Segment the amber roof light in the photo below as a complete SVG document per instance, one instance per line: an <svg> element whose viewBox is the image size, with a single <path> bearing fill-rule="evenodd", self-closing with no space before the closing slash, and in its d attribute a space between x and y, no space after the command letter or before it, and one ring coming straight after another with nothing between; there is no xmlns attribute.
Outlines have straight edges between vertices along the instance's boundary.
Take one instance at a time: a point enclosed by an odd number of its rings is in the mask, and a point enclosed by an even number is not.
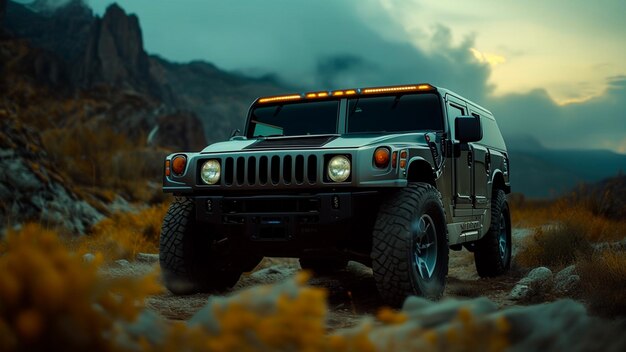
<svg viewBox="0 0 626 352"><path fill-rule="evenodd" d="M294 94L259 98L257 103L272 103L305 99L323 98L334 97L339 97L362 94L381 94L399 92L407 92L418 91L433 90L436 88L429 84L416 84L414 85L406 85L392 86L374 87L359 89L347 89L335 90L330 92L328 91L310 92L303 94Z"/></svg>

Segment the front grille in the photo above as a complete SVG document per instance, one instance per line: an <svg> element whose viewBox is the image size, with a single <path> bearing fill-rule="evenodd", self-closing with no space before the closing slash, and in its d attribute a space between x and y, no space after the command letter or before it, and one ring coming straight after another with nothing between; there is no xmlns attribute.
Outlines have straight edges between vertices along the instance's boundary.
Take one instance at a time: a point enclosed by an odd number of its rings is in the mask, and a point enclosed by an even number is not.
<svg viewBox="0 0 626 352"><path fill-rule="evenodd" d="M228 186L244 187L249 186L305 185L315 185L318 181L318 158L316 155L294 154L296 155L251 155L227 157L223 159L223 185Z"/></svg>

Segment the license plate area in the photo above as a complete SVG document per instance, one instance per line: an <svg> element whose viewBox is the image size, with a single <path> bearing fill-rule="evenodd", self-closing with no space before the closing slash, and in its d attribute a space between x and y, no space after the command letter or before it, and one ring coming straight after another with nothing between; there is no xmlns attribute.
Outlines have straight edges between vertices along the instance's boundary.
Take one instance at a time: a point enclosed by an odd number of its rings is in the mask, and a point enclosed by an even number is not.
<svg viewBox="0 0 626 352"><path fill-rule="evenodd" d="M285 216L260 216L251 218L251 238L254 240L268 241L274 240L278 241L283 240L287 240L293 237L292 225L289 217Z"/></svg>

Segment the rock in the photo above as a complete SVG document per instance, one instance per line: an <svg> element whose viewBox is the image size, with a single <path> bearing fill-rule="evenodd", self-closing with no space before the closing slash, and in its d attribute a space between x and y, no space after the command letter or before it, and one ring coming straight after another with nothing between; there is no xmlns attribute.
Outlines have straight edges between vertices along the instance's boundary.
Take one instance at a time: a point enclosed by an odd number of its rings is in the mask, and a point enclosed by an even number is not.
<svg viewBox="0 0 626 352"><path fill-rule="evenodd" d="M79 81L81 85L91 87L104 83L117 88L130 89L158 98L160 97L160 91L150 73L150 64L148 55L144 49L141 29L137 16L132 14L129 15L115 3L108 6L103 17L94 19L86 47L84 57L80 67Z"/></svg>
<svg viewBox="0 0 626 352"><path fill-rule="evenodd" d="M556 293L564 295L569 294L569 295L574 294L580 289L580 276L576 273L576 269L575 265L570 265L557 273L554 278L554 289Z"/></svg>
<svg viewBox="0 0 626 352"><path fill-rule="evenodd" d="M136 257L136 261L140 262L149 263L157 263L159 260L159 254L143 253L138 253Z"/></svg>
<svg viewBox="0 0 626 352"><path fill-rule="evenodd" d="M0 120L0 150L12 149L12 153L2 153L0 160L0 217L10 219L12 223L21 223L31 221L39 221L50 227L62 227L76 234L84 234L88 228L103 218L102 214L71 190L45 152L39 133L20 121L16 114L4 110ZM3 221L0 225L0 230L8 223Z"/></svg>
<svg viewBox="0 0 626 352"><path fill-rule="evenodd" d="M116 265L120 267L126 267L130 265L130 264L127 260L123 259L120 259L115 261L115 265Z"/></svg>
<svg viewBox="0 0 626 352"><path fill-rule="evenodd" d="M520 283L541 283L549 281L552 277L552 272L549 268L545 267L537 267L529 272L526 277L521 280L520 279Z"/></svg>
<svg viewBox="0 0 626 352"><path fill-rule="evenodd" d="M570 265L558 272L554 277L555 283L559 281L562 281L568 277L572 275L576 274L576 266L574 265Z"/></svg>
<svg viewBox="0 0 626 352"><path fill-rule="evenodd" d="M537 267L529 272L526 277L522 278L514 287L509 294L509 299L520 300L524 300L534 296L547 293L551 291L553 285L552 272L548 267Z"/></svg>
<svg viewBox="0 0 626 352"><path fill-rule="evenodd" d="M526 299L529 295L530 291L530 287L528 285L522 284L518 284L513 287L513 288L509 294L509 298L513 300L522 300Z"/></svg>
<svg viewBox="0 0 626 352"><path fill-rule="evenodd" d="M202 123L194 113L190 112L179 111L179 112L161 116L157 122L158 124L152 136L152 144L174 150L199 150L205 147L207 143L204 133Z"/></svg>
<svg viewBox="0 0 626 352"><path fill-rule="evenodd" d="M422 297L410 296L405 301L402 310L411 320L418 321L421 328L427 329L432 328L450 320L457 316L461 308L468 310L473 314L480 315L496 311L498 306L485 297L468 300L446 299L436 303Z"/></svg>
<svg viewBox="0 0 626 352"><path fill-rule="evenodd" d="M89 263L93 262L95 259L95 255L91 253L87 253L82 256L83 261Z"/></svg>
<svg viewBox="0 0 626 352"><path fill-rule="evenodd" d="M623 240L615 242L605 242L594 244L592 246L595 251L600 252L608 250L619 251L626 251L626 238L623 239Z"/></svg>
<svg viewBox="0 0 626 352"><path fill-rule="evenodd" d="M579 275L574 274L566 277L557 282L555 279L555 292L562 294L571 294L576 293L580 288L580 282L581 280Z"/></svg>

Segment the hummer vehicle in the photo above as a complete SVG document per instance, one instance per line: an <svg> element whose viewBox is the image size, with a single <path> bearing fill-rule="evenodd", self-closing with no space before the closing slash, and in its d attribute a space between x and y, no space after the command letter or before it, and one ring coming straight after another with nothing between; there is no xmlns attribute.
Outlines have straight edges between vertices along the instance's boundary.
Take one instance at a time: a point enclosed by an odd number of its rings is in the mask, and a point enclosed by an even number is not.
<svg viewBox="0 0 626 352"><path fill-rule="evenodd" d="M351 259L372 267L375 281L381 295L389 304L400 305L409 294L437 298L443 294L448 268L448 249L460 250L464 247L474 253L477 272L482 277L501 275L509 269L511 260L511 224L506 194L510 193L509 162L506 146L493 116L488 110L446 89L427 84L408 85L312 92L259 98L250 107L243 135L233 135L230 140L210 145L200 152L172 154L166 157L163 190L176 196L164 220L160 240L160 263L166 285L175 294L220 290L233 286L243 272L252 270L264 256L299 258L302 267L320 273L343 269Z"/></svg>

